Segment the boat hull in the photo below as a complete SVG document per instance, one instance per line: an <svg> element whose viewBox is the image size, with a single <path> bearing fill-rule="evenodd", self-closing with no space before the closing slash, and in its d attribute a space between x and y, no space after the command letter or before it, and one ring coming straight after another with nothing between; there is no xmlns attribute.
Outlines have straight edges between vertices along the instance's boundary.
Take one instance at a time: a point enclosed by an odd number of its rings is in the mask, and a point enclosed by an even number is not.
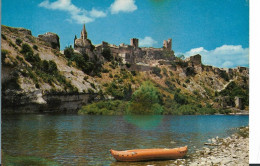
<svg viewBox="0 0 260 166"><path fill-rule="evenodd" d="M140 161L159 160L165 160L178 159L183 158L186 154L188 150L187 146L178 148L170 149L138 149L122 151L110 150L111 153L114 158L118 161Z"/></svg>

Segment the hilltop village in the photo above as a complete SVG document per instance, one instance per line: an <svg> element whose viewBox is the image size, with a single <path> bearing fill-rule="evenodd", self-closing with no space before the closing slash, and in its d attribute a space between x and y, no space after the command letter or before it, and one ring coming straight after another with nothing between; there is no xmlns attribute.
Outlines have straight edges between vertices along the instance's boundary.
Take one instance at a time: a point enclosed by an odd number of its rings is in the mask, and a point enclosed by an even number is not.
<svg viewBox="0 0 260 166"><path fill-rule="evenodd" d="M234 114L242 111L240 110L248 110L248 85L249 69L245 67L229 68L219 68L202 64L201 59L201 55L195 55L185 59L176 57L172 48L172 39L162 41L162 48L144 47L139 47L139 40L135 38L130 39L130 45L122 43L118 46L104 41L100 44L94 46L88 36L85 25L83 27L81 31L80 38L74 37L74 46L60 50L59 36L54 33L48 32L37 37L32 36L31 31L23 28L14 28L2 25L2 32L1 36L2 42L1 48L2 52L2 76L1 78L3 87L2 94L5 107L4 112L12 112L12 107L16 107L18 112L33 112L37 111L66 112L74 112L79 110L83 105L87 105L93 102L111 100L116 100L129 101L132 95L143 83L148 81L153 83L159 91L162 96L162 102L165 110L164 114L171 114L175 111L184 106L189 107L195 104L198 109L202 107L221 109L231 109ZM235 93L231 90L235 88ZM173 108L172 105L177 106Z"/></svg>
<svg viewBox="0 0 260 166"><path fill-rule="evenodd" d="M125 65L126 63L133 64L138 64L143 65L141 64L152 65L157 65L151 63L155 60L174 60L174 53L172 50L172 39L164 40L163 43L163 47L161 48L156 48L148 47L150 48L143 47L139 47L139 40L136 38L132 38L130 41L130 45L127 45L123 43L118 46L103 41L102 44L95 45L93 50L93 47L91 43L91 42L87 37L87 32L84 24L81 33L81 37L79 38L78 39L75 35L74 42L74 50L82 54L88 54L92 59L94 55L94 53L100 57L98 58L102 59L102 58L101 54L104 49L108 49L110 50L113 57L118 57L122 58L122 61Z"/></svg>

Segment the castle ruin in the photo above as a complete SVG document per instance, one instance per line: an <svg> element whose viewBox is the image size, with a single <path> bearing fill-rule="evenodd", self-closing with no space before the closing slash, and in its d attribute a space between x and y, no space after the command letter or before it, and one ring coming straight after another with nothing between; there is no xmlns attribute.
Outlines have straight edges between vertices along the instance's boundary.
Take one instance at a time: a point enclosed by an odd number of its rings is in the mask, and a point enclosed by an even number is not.
<svg viewBox="0 0 260 166"><path fill-rule="evenodd" d="M136 48L138 48L138 44L139 40L136 38L132 38L130 41L130 45Z"/></svg>
<svg viewBox="0 0 260 166"><path fill-rule="evenodd" d="M163 47L161 48L145 47L139 47L139 41L137 38L134 38L130 39L130 45L124 44L123 43L118 46L117 45L113 45L103 41L102 43L94 46L94 50L95 54L102 58L102 53L104 49L109 49L114 57L118 57L122 58L123 63L139 64L138 63L146 64L152 61L150 60L155 60L164 59L173 60L174 58L174 53L172 50L172 39L165 40L163 43ZM93 50L91 50L91 46L93 46L90 41L87 37L87 33L85 25L83 25L83 28L81 32L81 36L78 40L76 36L75 35L74 42L74 50L75 50L83 54L85 53L86 54L90 56L90 59L93 52Z"/></svg>
<svg viewBox="0 0 260 166"><path fill-rule="evenodd" d="M164 48L170 51L172 50L172 39L167 39L169 40L164 40L163 43L163 48Z"/></svg>

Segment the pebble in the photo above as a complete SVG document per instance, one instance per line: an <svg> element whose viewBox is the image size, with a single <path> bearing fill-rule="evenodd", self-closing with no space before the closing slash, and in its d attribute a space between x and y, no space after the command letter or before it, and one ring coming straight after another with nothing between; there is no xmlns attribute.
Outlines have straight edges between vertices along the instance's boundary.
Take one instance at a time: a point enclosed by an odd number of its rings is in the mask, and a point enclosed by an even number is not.
<svg viewBox="0 0 260 166"><path fill-rule="evenodd" d="M176 160L171 164L180 166L181 165L197 166L204 165L213 165L211 166L220 165L231 166L235 165L244 166L248 166L249 164L249 138L247 137L243 137L237 134L233 134L231 137L223 138L223 139L218 137L214 138L208 140L208 142L213 143L218 146L206 146L204 147L200 150L196 150L194 154L190 154L188 159L180 159ZM244 127L239 130L246 133L249 133L249 127Z"/></svg>

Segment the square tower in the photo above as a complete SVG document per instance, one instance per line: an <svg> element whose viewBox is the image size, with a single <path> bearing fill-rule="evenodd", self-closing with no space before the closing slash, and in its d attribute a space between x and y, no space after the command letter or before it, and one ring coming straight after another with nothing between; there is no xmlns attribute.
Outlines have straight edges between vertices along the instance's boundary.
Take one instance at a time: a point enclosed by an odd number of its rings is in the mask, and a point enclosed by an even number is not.
<svg viewBox="0 0 260 166"><path fill-rule="evenodd" d="M171 51L172 49L172 39L171 38L167 40L164 40L163 43L163 47L168 50Z"/></svg>
<svg viewBox="0 0 260 166"><path fill-rule="evenodd" d="M139 40L136 38L132 38L130 41L130 45L136 48L138 48L138 44Z"/></svg>

